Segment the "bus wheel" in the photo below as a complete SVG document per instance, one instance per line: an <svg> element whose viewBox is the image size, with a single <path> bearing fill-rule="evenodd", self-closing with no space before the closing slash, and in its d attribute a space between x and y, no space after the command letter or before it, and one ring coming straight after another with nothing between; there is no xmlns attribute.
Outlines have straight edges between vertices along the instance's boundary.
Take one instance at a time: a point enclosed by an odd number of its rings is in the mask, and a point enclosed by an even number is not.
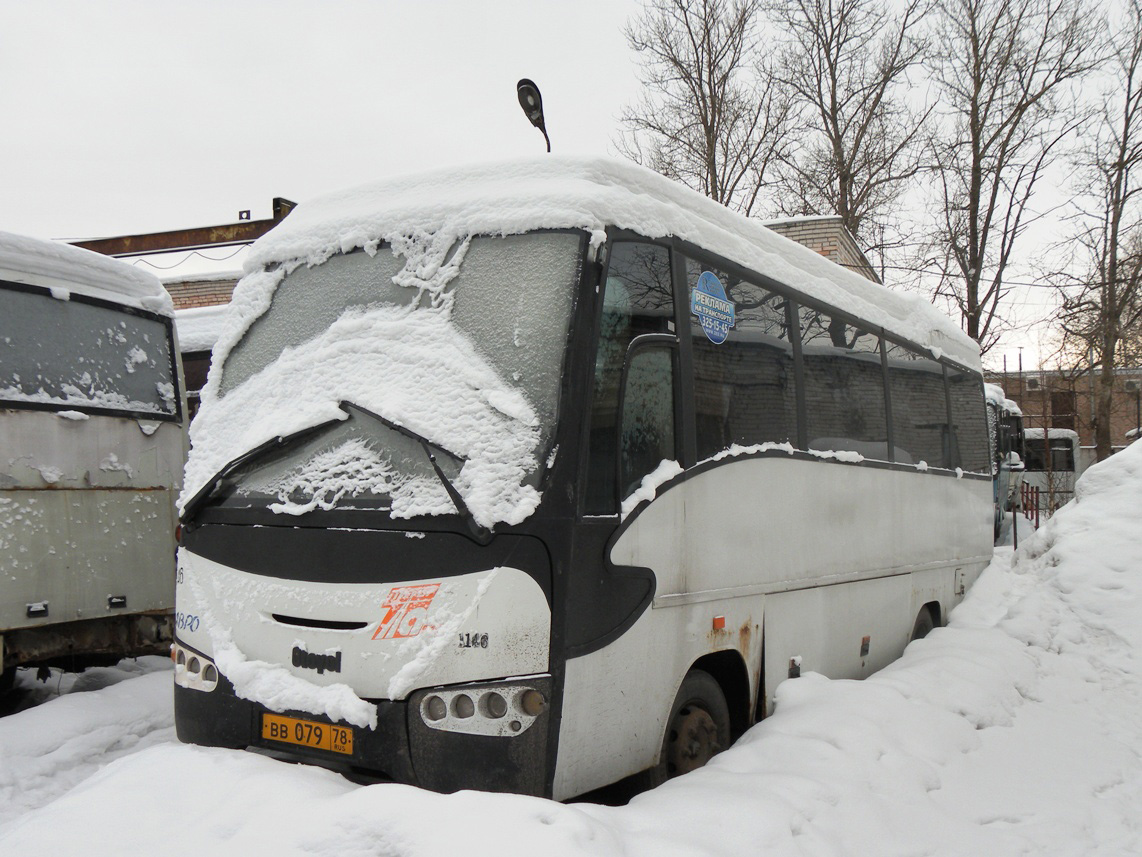
<svg viewBox="0 0 1142 857"><path fill-rule="evenodd" d="M721 688L711 675L701 670L691 670L686 676L675 699L663 744L661 765L664 779L682 775L703 766L717 753L729 747L731 732L729 710Z"/></svg>
<svg viewBox="0 0 1142 857"><path fill-rule="evenodd" d="M920 611L916 619L910 639L910 641L921 639L925 637L933 630L935 626L931 611L925 606Z"/></svg>

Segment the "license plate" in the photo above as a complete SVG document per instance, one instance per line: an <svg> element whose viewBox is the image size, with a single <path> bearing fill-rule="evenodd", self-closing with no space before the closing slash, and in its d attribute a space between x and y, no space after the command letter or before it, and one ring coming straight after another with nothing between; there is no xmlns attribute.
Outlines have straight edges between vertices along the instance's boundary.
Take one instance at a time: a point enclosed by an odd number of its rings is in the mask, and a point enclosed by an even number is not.
<svg viewBox="0 0 1142 857"><path fill-rule="evenodd" d="M353 730L347 727L313 722L301 719L265 713L262 722L262 739L287 743L349 755L353 753Z"/></svg>

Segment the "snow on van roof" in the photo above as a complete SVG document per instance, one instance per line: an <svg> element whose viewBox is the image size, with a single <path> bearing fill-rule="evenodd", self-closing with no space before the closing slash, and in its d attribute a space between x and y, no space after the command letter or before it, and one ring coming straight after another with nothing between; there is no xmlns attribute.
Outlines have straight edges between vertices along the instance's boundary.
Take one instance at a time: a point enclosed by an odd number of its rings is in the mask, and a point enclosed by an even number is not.
<svg viewBox="0 0 1142 857"><path fill-rule="evenodd" d="M1047 430L1049 439L1067 439L1078 442L1079 438L1078 432L1069 429L1052 427ZM1024 430L1025 437L1029 439L1042 439L1044 435L1044 429L1041 427L1029 427Z"/></svg>
<svg viewBox="0 0 1142 857"><path fill-rule="evenodd" d="M419 233L508 235L543 228L579 228L591 232L594 244L601 243L608 225L628 229L650 238L676 237L693 243L797 289L977 370L980 366L979 348L950 318L917 296L892 291L849 271L814 252L717 203L646 168L624 161L600 157L550 156L445 170L386 180L310 200L298 206L287 219L255 243L245 264L248 273L270 264L318 264L334 254Z"/></svg>
<svg viewBox="0 0 1142 857"><path fill-rule="evenodd" d="M166 315L173 314L173 305L170 297L156 276L139 268L101 254L57 242L0 231L0 279L51 288L56 296L64 296L63 292L81 294Z"/></svg>
<svg viewBox="0 0 1142 857"><path fill-rule="evenodd" d="M178 335L179 347L182 353L210 351L221 335L229 307L228 303L210 306L181 309L175 311L175 324Z"/></svg>

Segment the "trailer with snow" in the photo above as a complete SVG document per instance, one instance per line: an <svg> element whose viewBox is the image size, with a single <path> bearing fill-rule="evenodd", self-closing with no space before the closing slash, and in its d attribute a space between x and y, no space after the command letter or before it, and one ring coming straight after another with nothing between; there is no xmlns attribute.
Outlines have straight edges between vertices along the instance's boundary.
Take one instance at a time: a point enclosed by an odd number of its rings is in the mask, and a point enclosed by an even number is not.
<svg viewBox="0 0 1142 857"><path fill-rule="evenodd" d="M647 785L698 767L773 708L777 683L809 671L857 679L882 667L944 619L991 557L994 510L979 348L926 302L891 292L648 170L607 159L551 157L410 177L307 202L254 245L202 393L181 502L184 533L178 566L175 713L180 740L244 748L445 791L474 788L567 798L633 775Z"/></svg>
<svg viewBox="0 0 1142 857"><path fill-rule="evenodd" d="M74 670L139 654L167 654L173 634L176 504L186 450L181 379L169 298L156 277L96 253L42 240L0 232L0 498L0 655L6 687L19 666L60 666Z"/></svg>

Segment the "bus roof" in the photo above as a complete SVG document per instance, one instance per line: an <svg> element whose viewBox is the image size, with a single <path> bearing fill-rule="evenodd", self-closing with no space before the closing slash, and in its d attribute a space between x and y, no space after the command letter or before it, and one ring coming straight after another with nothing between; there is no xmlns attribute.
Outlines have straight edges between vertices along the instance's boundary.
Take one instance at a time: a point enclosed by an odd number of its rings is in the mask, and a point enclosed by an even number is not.
<svg viewBox="0 0 1142 857"><path fill-rule="evenodd" d="M226 322L229 308L228 303L208 306L180 309L175 311L175 323L178 336L180 351L185 354L193 352L210 351L219 338Z"/></svg>
<svg viewBox="0 0 1142 857"><path fill-rule="evenodd" d="M170 297L156 276L146 271L104 255L57 242L0 231L0 279L54 289L53 293L63 297L62 291L72 292L166 315L173 314L173 305Z"/></svg>
<svg viewBox="0 0 1142 857"><path fill-rule="evenodd" d="M1073 441L1077 444L1079 437L1078 433L1069 429L1052 427L1047 430L1049 439L1067 439ZM1038 440L1043 438L1045 430L1041 427L1029 427L1024 430L1025 437L1028 439Z"/></svg>
<svg viewBox="0 0 1142 857"><path fill-rule="evenodd" d="M920 297L893 291L870 281L743 216L648 169L629 162L600 157L550 156L451 169L390 179L302 202L282 223L255 243L246 264L247 273L271 264L318 264L334 254L411 235L516 234L537 229L577 228L590 232L594 244L603 242L607 226L628 229L649 238L678 237L785 284L790 287L974 369L980 369L979 348L953 320Z"/></svg>
<svg viewBox="0 0 1142 857"><path fill-rule="evenodd" d="M997 405L1004 410L1013 415L1022 416L1022 412L1017 403L1007 397L1003 388L997 384L985 383L984 387L987 400Z"/></svg>

